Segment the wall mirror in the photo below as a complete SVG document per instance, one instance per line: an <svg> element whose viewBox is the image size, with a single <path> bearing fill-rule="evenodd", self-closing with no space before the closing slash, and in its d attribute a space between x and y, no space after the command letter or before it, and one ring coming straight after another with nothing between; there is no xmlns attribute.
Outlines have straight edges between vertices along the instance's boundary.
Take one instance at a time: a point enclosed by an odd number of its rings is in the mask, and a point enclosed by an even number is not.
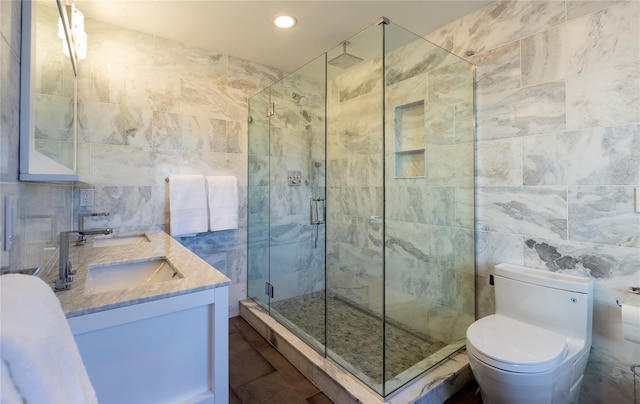
<svg viewBox="0 0 640 404"><path fill-rule="evenodd" d="M20 115L20 181L86 181L86 176L78 166L77 97L77 63L70 33L69 16L68 8L58 0L27 0L22 2L21 94Z"/></svg>

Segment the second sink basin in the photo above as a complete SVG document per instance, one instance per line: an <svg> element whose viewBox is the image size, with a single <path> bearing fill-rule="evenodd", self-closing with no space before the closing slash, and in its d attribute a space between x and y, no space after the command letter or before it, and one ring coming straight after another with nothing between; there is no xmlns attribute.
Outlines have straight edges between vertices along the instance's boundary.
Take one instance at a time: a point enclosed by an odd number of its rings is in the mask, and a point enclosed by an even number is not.
<svg viewBox="0 0 640 404"><path fill-rule="evenodd" d="M108 247L115 246L130 245L144 243L149 242L149 240L145 234L127 235L116 235L118 234L108 237L95 237L93 241L93 247Z"/></svg>
<svg viewBox="0 0 640 404"><path fill-rule="evenodd" d="M166 258L162 257L135 262L117 263L94 265L90 265L85 285L85 294L94 294L135 287L182 278L182 275L176 271Z"/></svg>

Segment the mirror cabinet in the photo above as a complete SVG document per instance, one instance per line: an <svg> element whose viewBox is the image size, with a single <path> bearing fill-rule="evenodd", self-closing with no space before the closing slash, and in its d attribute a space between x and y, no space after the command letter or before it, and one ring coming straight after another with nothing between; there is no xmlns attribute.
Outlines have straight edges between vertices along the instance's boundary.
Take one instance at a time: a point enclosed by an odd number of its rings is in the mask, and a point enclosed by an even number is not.
<svg viewBox="0 0 640 404"><path fill-rule="evenodd" d="M20 115L20 181L79 181L86 182L87 176L78 165L79 157L79 139L77 125L77 66L69 22L69 9L59 0L24 0L22 4L21 94Z"/></svg>

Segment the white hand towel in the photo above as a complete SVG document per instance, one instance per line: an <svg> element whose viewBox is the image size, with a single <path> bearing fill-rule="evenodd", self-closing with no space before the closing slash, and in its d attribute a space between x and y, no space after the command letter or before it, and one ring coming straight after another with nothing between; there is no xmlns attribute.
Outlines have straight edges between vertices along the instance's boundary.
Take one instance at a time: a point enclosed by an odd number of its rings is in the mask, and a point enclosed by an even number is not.
<svg viewBox="0 0 640 404"><path fill-rule="evenodd" d="M207 185L209 214L209 230L214 231L234 229L238 229L238 197L237 180L235 176L206 176Z"/></svg>
<svg viewBox="0 0 640 404"><path fill-rule="evenodd" d="M170 232L171 236L178 237L193 236L197 233L208 231L208 218L206 188L204 177L203 175L178 175L169 177L170 198L169 202L170 220Z"/></svg>
<svg viewBox="0 0 640 404"><path fill-rule="evenodd" d="M3 372L7 372L17 392L26 403L96 403L97 399L65 316L58 300L49 286L36 276L11 274L0 276L0 316L2 323L0 331L0 348ZM2 391L4 396L7 385L3 386ZM2 380L4 385L7 378L3 375ZM5 402L5 397L1 397L0 401ZM13 395L9 392L9 401Z"/></svg>

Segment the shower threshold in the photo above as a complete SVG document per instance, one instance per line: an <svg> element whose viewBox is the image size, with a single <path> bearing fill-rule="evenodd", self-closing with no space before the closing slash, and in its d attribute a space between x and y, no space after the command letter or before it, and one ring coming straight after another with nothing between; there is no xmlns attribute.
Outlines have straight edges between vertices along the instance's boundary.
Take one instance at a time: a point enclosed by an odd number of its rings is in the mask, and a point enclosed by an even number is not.
<svg viewBox="0 0 640 404"><path fill-rule="evenodd" d="M240 315L311 381L330 398L337 403L442 403L472 380L472 375L464 349L452 352L451 356L386 397L382 397L333 361L323 356L272 317L259 305L251 299L246 299L240 302Z"/></svg>

